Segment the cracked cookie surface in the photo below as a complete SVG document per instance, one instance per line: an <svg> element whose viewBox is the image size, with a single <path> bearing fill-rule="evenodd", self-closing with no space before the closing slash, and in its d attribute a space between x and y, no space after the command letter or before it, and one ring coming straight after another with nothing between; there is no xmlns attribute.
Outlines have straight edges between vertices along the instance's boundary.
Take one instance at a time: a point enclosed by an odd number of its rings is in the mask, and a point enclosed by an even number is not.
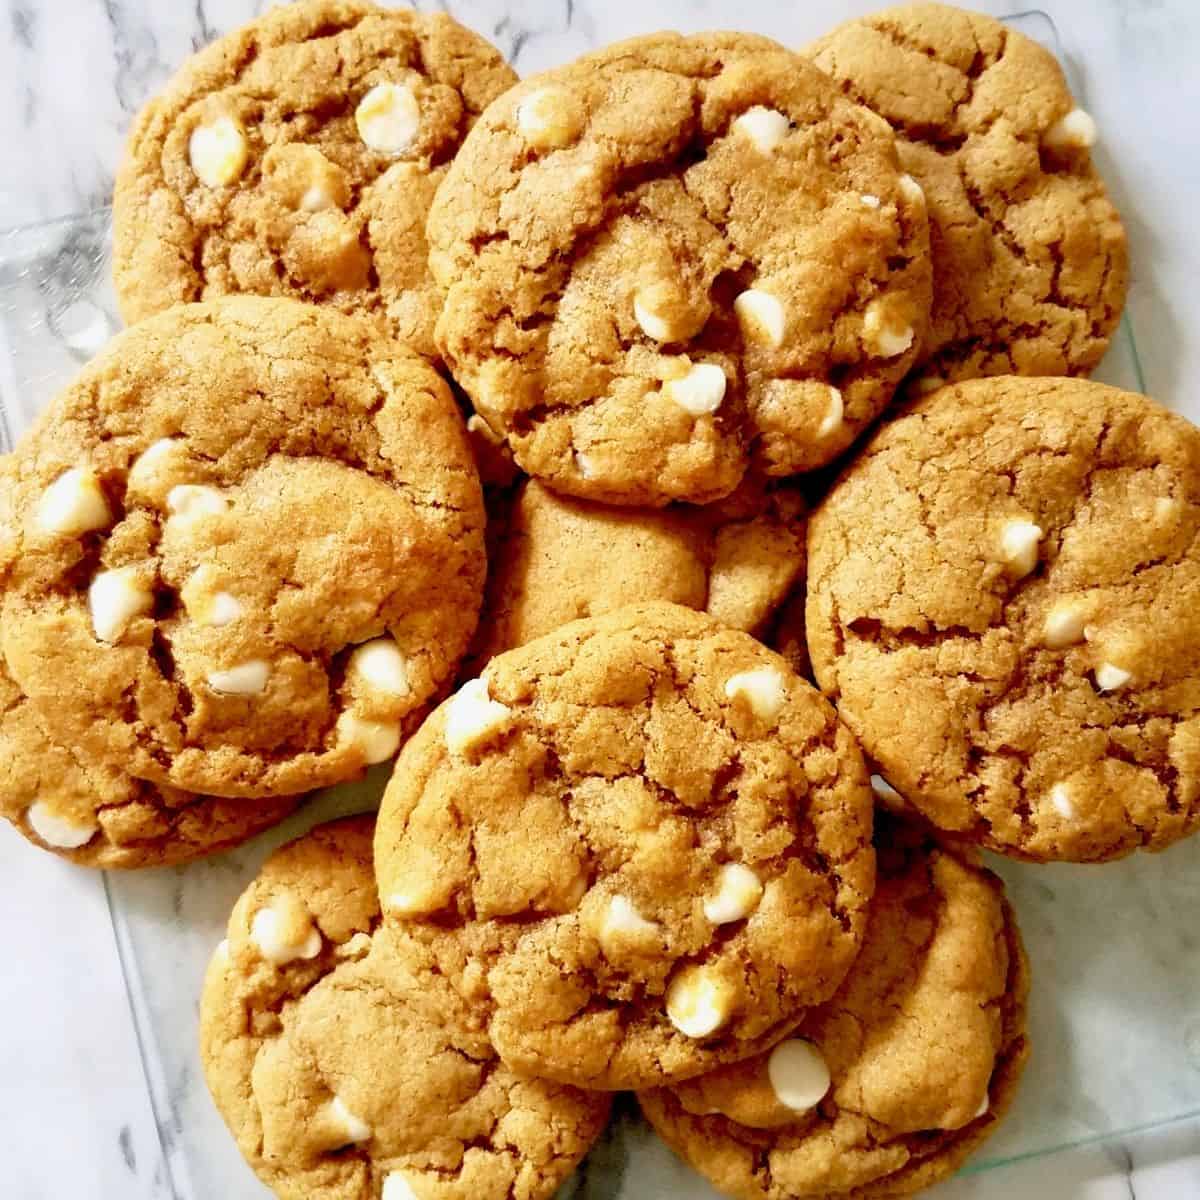
<svg viewBox="0 0 1200 1200"><path fill-rule="evenodd" d="M796 487L766 485L745 480L736 492L709 507L673 505L663 509L620 509L557 495L534 480L526 481L512 496L490 501L495 531L490 530L489 579L478 641L471 659L480 667L495 654L523 644L575 619L603 614L634 603L660 601L682 604L768 641L777 611L803 583L806 550L804 501Z"/></svg>
<svg viewBox="0 0 1200 1200"><path fill-rule="evenodd" d="M359 817L320 826L276 853L235 905L227 934L208 968L201 1005L201 1059L212 1096L250 1166L284 1200L548 1200L602 1131L609 1111L608 1096L514 1075L469 1033L460 1032L448 1013L432 1021L409 1001L422 982L381 927L372 863L373 818Z"/></svg>
<svg viewBox="0 0 1200 1200"><path fill-rule="evenodd" d="M285 300L242 297L174 309L123 333L58 396L13 455L15 544L9 547L2 630L10 670L54 738L99 762L152 781L209 795L256 796L301 792L354 777L369 763L389 758L454 670L474 629L485 573L481 492L460 416L444 383L428 363L359 319Z"/></svg>
<svg viewBox="0 0 1200 1200"><path fill-rule="evenodd" d="M930 281L925 201L899 167L892 132L873 114L840 96L827 77L776 43L746 34L658 35L619 44L522 83L490 106L468 136L435 199L429 221L430 267L447 294L438 326L439 345L480 414L507 438L521 467L556 491L609 503L657 506L676 500L704 503L732 492L752 459L767 474L786 475L832 462L882 410L915 357L927 323Z"/></svg>
<svg viewBox="0 0 1200 1200"><path fill-rule="evenodd" d="M430 354L438 297L428 272L424 225L438 183L470 126L487 104L517 80L492 45L443 14L388 10L354 0L304 0L278 8L197 53L137 118L116 183L114 202L114 274L123 314L131 323L175 304L239 293L292 297L382 318L390 332Z"/></svg>
<svg viewBox="0 0 1200 1200"><path fill-rule="evenodd" d="M946 387L912 406L871 439L810 519L807 627L816 678L889 782L934 825L1004 853L1039 860L1094 861L1118 857L1138 847L1163 848L1200 824L1200 430L1145 397L1081 380L999 377Z"/></svg>
<svg viewBox="0 0 1200 1200"><path fill-rule="evenodd" d="M429 983L429 1004L469 1006L502 1058L517 1070L593 1088L652 1086L750 1055L778 1038L837 987L857 952L874 875L869 784L858 746L819 694L755 639L678 606L654 603L578 622L492 660L484 673L435 712L405 748L382 804L375 855L385 918Z"/></svg>
<svg viewBox="0 0 1200 1200"><path fill-rule="evenodd" d="M1075 104L1059 64L1048 50L989 16L937 3L894 7L846 23L804 50L851 97L884 117L896 131L902 165L920 182L927 196L934 283L931 325L921 357L921 375L944 382L997 374L1086 375L1099 362L1119 321L1128 285L1127 241L1122 223L1090 158L1096 126Z"/></svg>
<svg viewBox="0 0 1200 1200"><path fill-rule="evenodd" d="M1029 1050L1025 1034L1028 965L1000 880L974 862L888 825L878 832L879 876L862 952L835 997L806 1017L790 1039L766 1054L676 1086L638 1094L644 1114L669 1146L724 1193L740 1200L899 1196L917 1192L948 1176L993 1132L1012 1101Z"/></svg>

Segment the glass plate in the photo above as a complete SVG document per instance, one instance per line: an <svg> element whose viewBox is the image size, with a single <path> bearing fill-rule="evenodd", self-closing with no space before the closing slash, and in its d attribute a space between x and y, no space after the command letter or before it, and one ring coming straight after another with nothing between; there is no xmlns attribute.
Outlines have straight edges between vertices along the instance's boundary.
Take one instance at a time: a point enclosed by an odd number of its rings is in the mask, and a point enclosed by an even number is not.
<svg viewBox="0 0 1200 1200"><path fill-rule="evenodd" d="M1195 936L1196 881L1200 876L1200 837L1159 856L1143 854L1103 868L990 863L1006 880L1028 944L1035 981L1031 1009L1033 1058L1013 1114L967 1169L972 1171L1200 1114L1200 940ZM198 998L203 971L234 901L271 850L321 820L375 807L388 773L382 767L358 784L315 795L290 820L235 852L190 867L106 876L105 887L173 1200L248 1200L270 1196L248 1171L208 1098L196 1052ZM0 234L0 446L6 449L60 386L120 327L109 279L109 213L105 210ZM624 1100L608 1135L562 1194L583 1200L661 1196L708 1200L715 1194L648 1134ZM1126 320L1097 377L1137 391L1143 388L1136 347ZM1060 51L1055 27L1044 14L1033 12L1011 19L1026 32ZM1200 422L1200 404L1185 414Z"/></svg>

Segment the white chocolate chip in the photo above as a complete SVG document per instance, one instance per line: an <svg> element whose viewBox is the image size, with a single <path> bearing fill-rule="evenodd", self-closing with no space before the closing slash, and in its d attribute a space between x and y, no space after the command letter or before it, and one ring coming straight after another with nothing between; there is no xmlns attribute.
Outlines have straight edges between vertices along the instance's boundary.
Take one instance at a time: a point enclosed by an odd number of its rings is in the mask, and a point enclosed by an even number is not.
<svg viewBox="0 0 1200 1200"><path fill-rule="evenodd" d="M355 121L360 138L370 149L393 156L402 155L411 148L420 130L421 113L417 98L409 86L392 83L380 83L371 88L358 105L355 112Z"/></svg>
<svg viewBox="0 0 1200 1200"><path fill-rule="evenodd" d="M221 694L246 696L260 694L266 689L271 673L269 664L261 660L251 660L228 669L211 672L207 677L207 683L216 692Z"/></svg>
<svg viewBox="0 0 1200 1200"><path fill-rule="evenodd" d="M990 1096L986 1090L973 1116L972 1120L978 1120L987 1114L990 1109Z"/></svg>
<svg viewBox="0 0 1200 1200"><path fill-rule="evenodd" d="M1050 793L1050 801L1056 812L1064 819L1071 820L1076 817L1076 809L1070 795L1070 789L1068 784L1060 782L1052 787Z"/></svg>
<svg viewBox="0 0 1200 1200"><path fill-rule="evenodd" d="M829 403L826 413L819 426L817 432L818 437L828 437L841 428L844 422L844 398L840 389L830 385L828 389L829 397Z"/></svg>
<svg viewBox="0 0 1200 1200"><path fill-rule="evenodd" d="M727 863L722 866L717 877L717 891L704 900L703 909L706 919L714 925L721 925L741 920L748 916L756 909L763 894L763 885L753 870L741 863Z"/></svg>
<svg viewBox="0 0 1200 1200"><path fill-rule="evenodd" d="M865 311L863 321L863 341L872 354L885 358L895 358L905 353L913 344L915 331L908 321L888 312L888 305L883 297L870 302Z"/></svg>
<svg viewBox="0 0 1200 1200"><path fill-rule="evenodd" d="M351 654L348 665L349 673L360 678L371 690L391 696L407 696L411 690L406 661L393 638L384 636L374 639L358 646Z"/></svg>
<svg viewBox="0 0 1200 1200"><path fill-rule="evenodd" d="M1030 574L1037 567L1040 542L1043 536L1042 528L1028 519L1018 518L1007 521L1001 529L1000 538L1000 551L1002 560L1019 579Z"/></svg>
<svg viewBox="0 0 1200 1200"><path fill-rule="evenodd" d="M1072 149L1088 149L1096 144L1098 133L1096 123L1089 113L1082 109L1076 107L1048 128L1042 138L1043 145L1055 150Z"/></svg>
<svg viewBox="0 0 1200 1200"><path fill-rule="evenodd" d="M634 295L633 304L634 316L639 326L647 336L659 342L668 342L679 340L683 335L683 330L670 320L671 311L678 308L677 296L670 284L653 284L639 289Z"/></svg>
<svg viewBox="0 0 1200 1200"><path fill-rule="evenodd" d="M816 1045L804 1039L790 1039L779 1044L770 1055L767 1066L768 1078L778 1101L787 1108L798 1112L811 1111L827 1093L831 1084L831 1076L827 1065Z"/></svg>
<svg viewBox="0 0 1200 1200"><path fill-rule="evenodd" d="M300 200L300 208L306 212L320 212L336 206L334 198L326 188L319 184L313 184L306 189Z"/></svg>
<svg viewBox="0 0 1200 1200"><path fill-rule="evenodd" d="M559 86L550 85L536 89L521 100L516 109L516 127L528 144L541 151L561 149L573 143L578 137L583 125L583 117L579 105L571 94Z"/></svg>
<svg viewBox="0 0 1200 1200"><path fill-rule="evenodd" d="M1050 649L1061 649L1079 642L1083 640L1087 616L1087 608L1077 601L1063 600L1055 604L1046 615L1043 632L1043 643Z"/></svg>
<svg viewBox="0 0 1200 1200"><path fill-rule="evenodd" d="M1133 677L1131 672L1109 662L1103 662L1095 669L1094 676L1097 689L1102 693L1118 690L1127 685Z"/></svg>
<svg viewBox="0 0 1200 1200"><path fill-rule="evenodd" d="M340 738L344 741L355 743L362 749L366 765L373 765L390 760L398 751L402 736L401 722L384 723L366 720L351 712L345 712L338 720L337 727Z"/></svg>
<svg viewBox="0 0 1200 1200"><path fill-rule="evenodd" d="M359 931L343 944L335 948L335 953L338 958L345 959L358 959L364 956L370 948L371 942L371 935L363 931Z"/></svg>
<svg viewBox="0 0 1200 1200"><path fill-rule="evenodd" d="M881 208L881 199L876 195L867 193L860 196L860 202L863 207L874 210Z"/></svg>
<svg viewBox="0 0 1200 1200"><path fill-rule="evenodd" d="M890 806L903 804L903 796L881 775L873 773L870 777L870 782L874 795L884 804Z"/></svg>
<svg viewBox="0 0 1200 1200"><path fill-rule="evenodd" d="M909 390L917 396L926 396L946 385L947 380L943 377L936 375L926 375L919 377L909 385Z"/></svg>
<svg viewBox="0 0 1200 1200"><path fill-rule="evenodd" d="M756 106L749 109L733 121L732 128L749 140L760 154L769 155L775 150L787 135L791 127L790 119L780 111L761 106Z"/></svg>
<svg viewBox="0 0 1200 1200"><path fill-rule="evenodd" d="M88 603L95 635L102 642L114 644L119 641L134 618L151 612L154 605L153 587L147 582L146 572L142 567L129 566L98 572L88 590Z"/></svg>
<svg viewBox="0 0 1200 1200"><path fill-rule="evenodd" d="M95 473L88 468L71 468L57 478L46 490L39 502L37 510L37 523L46 532L73 536L108 527L113 522L113 516Z"/></svg>
<svg viewBox="0 0 1200 1200"><path fill-rule="evenodd" d="M131 465L127 479L127 496L145 500L157 506L163 503L170 488L170 482L188 456L185 443L177 438L163 438L150 445Z"/></svg>
<svg viewBox="0 0 1200 1200"><path fill-rule="evenodd" d="M709 362L692 365L684 377L665 382L662 389L665 395L691 415L697 417L714 413L723 401L727 385L727 379L722 368Z"/></svg>
<svg viewBox="0 0 1200 1200"><path fill-rule="evenodd" d="M38 838L47 845L59 849L77 849L87 844L98 831L98 825L93 822L78 823L57 815L42 801L36 801L26 810L26 818L31 828Z"/></svg>
<svg viewBox="0 0 1200 1200"><path fill-rule="evenodd" d="M216 586L217 571L207 565L201 565L189 576L180 593L182 601L190 619L200 626L222 628L239 619L244 613L244 606L236 597Z"/></svg>
<svg viewBox="0 0 1200 1200"><path fill-rule="evenodd" d="M926 198L924 190L914 177L906 173L900 176L899 183L901 193L911 204L924 203Z"/></svg>
<svg viewBox="0 0 1200 1200"><path fill-rule="evenodd" d="M381 1200L420 1200L405 1178L398 1172L393 1172L385 1177L381 1193Z"/></svg>
<svg viewBox="0 0 1200 1200"><path fill-rule="evenodd" d="M293 910L284 915L274 907L264 907L255 913L251 927L251 938L265 960L278 965L299 959L311 960L319 954L323 944L321 935L307 914L297 905L292 905Z"/></svg>
<svg viewBox="0 0 1200 1200"><path fill-rule="evenodd" d="M209 188L227 187L237 181L244 171L248 158L248 143L242 125L233 116L223 115L209 123L197 126L192 132L189 142L189 162L196 176Z"/></svg>
<svg viewBox="0 0 1200 1200"><path fill-rule="evenodd" d="M172 487L167 495L167 509L171 515L189 522L220 515L228 511L229 505L225 497L215 488L204 485L183 484Z"/></svg>
<svg viewBox="0 0 1200 1200"><path fill-rule="evenodd" d="M697 1039L707 1037L723 1025L731 1014L731 998L726 987L713 971L701 966L688 966L678 973L668 987L666 995L666 1010L671 1023L685 1036Z"/></svg>
<svg viewBox="0 0 1200 1200"><path fill-rule="evenodd" d="M724 688L725 695L729 700L745 702L757 718L766 722L775 722L784 706L787 694L784 678L775 667L766 666L736 674L727 679Z"/></svg>
<svg viewBox="0 0 1200 1200"><path fill-rule="evenodd" d="M371 1127L352 1112L341 1098L335 1095L329 1106L329 1116L336 1127L345 1133L345 1145L361 1143L370 1139L372 1135Z"/></svg>
<svg viewBox="0 0 1200 1200"><path fill-rule="evenodd" d="M476 678L463 685L448 702L445 729L445 740L450 753L462 755L493 737L503 728L511 713L509 707L490 698L486 678Z"/></svg>
<svg viewBox="0 0 1200 1200"><path fill-rule="evenodd" d="M643 917L634 904L622 895L615 895L610 900L598 932L598 938L605 953L611 957L632 942L637 943L659 942L661 931L659 924Z"/></svg>
<svg viewBox="0 0 1200 1200"><path fill-rule="evenodd" d="M734 300L734 310L745 338L765 343L772 348L780 347L785 337L786 321L783 305L774 295L760 289L747 289Z"/></svg>
<svg viewBox="0 0 1200 1200"><path fill-rule="evenodd" d="M594 459L590 456L583 452L577 451L573 451L573 461L581 477L587 479L594 478L596 473Z"/></svg>

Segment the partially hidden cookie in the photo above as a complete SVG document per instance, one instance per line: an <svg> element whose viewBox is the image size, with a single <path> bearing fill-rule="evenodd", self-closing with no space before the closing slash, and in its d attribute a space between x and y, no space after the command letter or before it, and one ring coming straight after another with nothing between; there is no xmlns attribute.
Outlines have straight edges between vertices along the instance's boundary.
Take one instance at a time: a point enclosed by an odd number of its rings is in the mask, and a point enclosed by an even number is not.
<svg viewBox="0 0 1200 1200"><path fill-rule="evenodd" d="M596 616L639 602L665 601L690 607L766 640L778 610L798 588L802 592L806 549L804 500L793 486L744 486L720 503L702 507L675 505L662 509L621 509L555 494L532 479L519 487L508 503L495 502L498 518L489 564L489 579L475 658L479 667L495 654L527 642L577 618Z"/></svg>
<svg viewBox="0 0 1200 1200"><path fill-rule="evenodd" d="M439 180L481 110L517 80L493 46L444 14L383 9L360 0L303 0L274 9L195 54L136 119L116 182L114 201L114 275L122 312L130 323L176 304L238 293L291 297L381 317L390 331L430 354L437 299L426 265L425 220Z"/></svg>
<svg viewBox="0 0 1200 1200"><path fill-rule="evenodd" d="M453 673L473 632L485 574L481 491L460 417L444 383L428 363L363 320L291 301L242 297L170 310L119 335L55 400L16 450L13 518L17 532L4 589L3 649L12 673L55 741L113 769L186 790L225 797L300 793L355 776L369 763L388 759Z"/></svg>
<svg viewBox="0 0 1200 1200"><path fill-rule="evenodd" d="M491 105L469 134L435 198L428 228L433 274L447 293L438 326L439 346L482 417L506 437L521 468L556 491L608 503L657 506L673 501L707 502L732 492L752 460L767 474L786 475L831 462L878 415L913 362L924 334L930 298L927 224L921 190L901 172L891 131L875 115L840 96L830 80L806 61L765 38L731 34L657 34L619 44L523 82Z"/></svg>
<svg viewBox="0 0 1200 1200"><path fill-rule="evenodd" d="M578 622L492 660L483 676L466 684L431 717L404 749L384 799L377 832L376 863L385 919L417 964L435 1009L466 1004L504 1061L524 1073L600 1089L651 1086L696 1074L770 1046L837 987L857 953L873 879L871 795L859 748L818 693L754 638L675 605L649 604Z"/></svg>
<svg viewBox="0 0 1200 1200"><path fill-rule="evenodd" d="M1128 282L1127 243L1123 225L1091 160L1096 124L1075 102L1055 56L1036 42L989 16L941 4L915 4L890 8L843 24L805 50L853 98L883 116L896 131L902 165L923 187L928 203L934 286L931 324L921 355L922 386L997 374L1086 375L1102 358L1122 313Z"/></svg>
<svg viewBox="0 0 1200 1200"><path fill-rule="evenodd" d="M201 1003L200 1056L211 1094L248 1163L281 1200L426 1200L463 1196L477 1200L548 1200L597 1138L608 1118L608 1096L514 1075L471 1035L458 1030L450 1014L434 1020L411 1003L422 983L381 929L371 856L373 819L361 816L319 827L275 853L239 900L229 921L228 936L210 962Z"/></svg>
<svg viewBox="0 0 1200 1200"><path fill-rule="evenodd" d="M665 1142L724 1193L739 1200L774 1200L888 1197L912 1194L950 1175L994 1130L1012 1102L1029 1050L1025 1030L1029 966L1000 880L977 863L887 825L878 839L879 875L862 952L836 996L806 1017L791 1037L766 1054L684 1083L638 1095L644 1113Z"/></svg>
<svg viewBox="0 0 1200 1200"><path fill-rule="evenodd" d="M1146 398L1082 380L999 377L946 387L917 403L876 435L810 518L807 627L816 678L888 781L934 825L1001 852L1037 860L1097 861L1174 843L1200 823L1200 430Z"/></svg>

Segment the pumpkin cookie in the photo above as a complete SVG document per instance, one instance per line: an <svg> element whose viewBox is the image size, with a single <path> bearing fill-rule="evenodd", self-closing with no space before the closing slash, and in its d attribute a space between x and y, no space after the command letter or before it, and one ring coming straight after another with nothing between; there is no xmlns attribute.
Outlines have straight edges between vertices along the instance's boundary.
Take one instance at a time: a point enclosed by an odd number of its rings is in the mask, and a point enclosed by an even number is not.
<svg viewBox="0 0 1200 1200"><path fill-rule="evenodd" d="M888 1197L912 1194L948 1176L992 1133L1012 1101L1028 1052L1025 1031L1028 965L1000 880L971 859L962 858L890 825L877 840L880 872L862 952L835 998L808 1015L791 1037L766 1054L676 1086L639 1095L644 1113L665 1142L723 1192L740 1200L774 1200Z"/></svg>
<svg viewBox="0 0 1200 1200"><path fill-rule="evenodd" d="M875 115L843 98L825 75L774 42L744 34L654 35L618 44L521 84L489 107L466 139L435 199L428 228L433 273L447 293L438 328L439 345L480 414L508 440L521 467L556 491L608 503L658 506L673 501L707 502L732 492L752 459L766 474L785 475L831 462L879 414L915 358L926 328L930 285L927 224L921 190L900 170L892 132Z"/></svg>
<svg viewBox="0 0 1200 1200"><path fill-rule="evenodd" d="M252 1169L283 1200L408 1200L436 1196L469 1196L476 1200L548 1200L602 1131L610 1108L607 1096L515 1076L469 1034L461 1033L447 1014L433 1021L410 1002L422 984L380 926L371 855L372 818L358 817L317 828L275 854L236 904L227 936L210 963L201 1004L201 1058L213 1098Z"/></svg>
<svg viewBox="0 0 1200 1200"><path fill-rule="evenodd" d="M492 503L496 528L476 661L480 668L491 656L545 634L572 620L606 613L634 603L661 600L703 611L723 623L766 639L778 609L803 579L805 555L804 501L795 487L746 483L724 501L705 507L674 505L664 509L619 509L557 495L535 481L527 481L507 503Z"/></svg>
<svg viewBox="0 0 1200 1200"><path fill-rule="evenodd" d="M940 4L915 4L888 9L844 24L805 51L850 95L885 118L896 131L902 165L923 186L928 204L934 284L931 326L922 353L922 375L933 384L996 374L1084 375L1100 362L1119 320L1128 284L1127 242L1123 226L1090 159L1097 129L1091 117L1076 105L1058 63L1046 49L991 17Z"/></svg>
<svg viewBox="0 0 1200 1200"><path fill-rule="evenodd" d="M429 206L447 164L482 109L517 80L492 45L443 14L388 10L355 0L303 0L273 10L194 55L135 121L114 194L114 274L122 312L130 323L179 303L244 292L328 303L348 312L378 314L392 333L429 354L438 301L428 271L424 227Z"/></svg>
<svg viewBox="0 0 1200 1200"><path fill-rule="evenodd" d="M774 1042L839 985L858 949L873 878L870 789L859 749L819 694L753 638L678 606L654 603L579 622L498 657L439 709L405 748L382 804L375 855L385 917L428 983L427 1001L437 1010L468 1002L501 1057L516 1070L583 1086L613 1088L660 1085L750 1055Z"/></svg>
<svg viewBox="0 0 1200 1200"><path fill-rule="evenodd" d="M875 436L810 519L807 635L817 680L889 782L934 825L1005 853L1039 860L1093 861L1118 857L1140 846L1162 849L1200 824L1200 430L1146 398L1082 380L999 377L946 387L917 403Z"/></svg>
<svg viewBox="0 0 1200 1200"><path fill-rule="evenodd" d="M12 673L54 740L116 770L189 791L225 796L261 796L302 792L349 778L391 755L453 671L474 630L485 570L481 490L459 415L444 383L427 363L362 320L290 301L244 297L173 309L123 333L60 394L16 451L13 517L17 531L4 596L3 649Z"/></svg>

